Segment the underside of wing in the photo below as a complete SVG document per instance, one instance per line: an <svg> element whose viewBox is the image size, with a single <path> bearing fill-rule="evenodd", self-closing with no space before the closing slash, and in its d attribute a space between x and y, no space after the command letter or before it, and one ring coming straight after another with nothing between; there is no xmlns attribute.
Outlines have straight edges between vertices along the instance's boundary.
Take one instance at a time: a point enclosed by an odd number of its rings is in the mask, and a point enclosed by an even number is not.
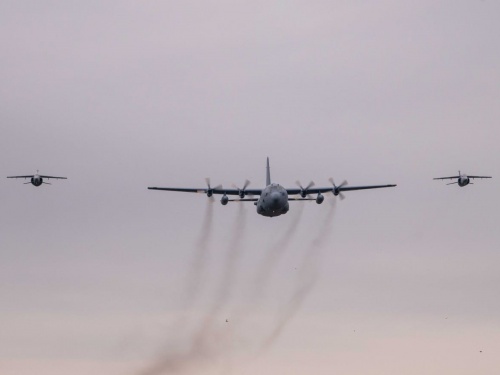
<svg viewBox="0 0 500 375"><path fill-rule="evenodd" d="M471 176L467 175L468 178L472 178L474 179L479 178L477 179L489 178L493 178L490 176Z"/></svg>
<svg viewBox="0 0 500 375"><path fill-rule="evenodd" d="M67 179L67 177L60 177L54 176L40 175L40 177L50 179Z"/></svg>
<svg viewBox="0 0 500 375"><path fill-rule="evenodd" d="M35 176L33 175L25 175L21 176L9 176L6 178L31 178Z"/></svg>
<svg viewBox="0 0 500 375"><path fill-rule="evenodd" d="M461 177L459 176L449 176L451 177L446 177L434 178L434 180L438 180L453 179L457 179Z"/></svg>

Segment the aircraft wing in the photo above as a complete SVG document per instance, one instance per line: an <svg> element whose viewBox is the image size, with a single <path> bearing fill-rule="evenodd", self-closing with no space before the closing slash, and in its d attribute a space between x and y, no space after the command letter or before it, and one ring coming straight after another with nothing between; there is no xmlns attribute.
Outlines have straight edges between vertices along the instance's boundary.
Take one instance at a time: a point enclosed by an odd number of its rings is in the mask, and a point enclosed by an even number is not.
<svg viewBox="0 0 500 375"><path fill-rule="evenodd" d="M471 176L467 175L468 178L473 178L473 179L477 178L481 179L486 178L493 178L490 176Z"/></svg>
<svg viewBox="0 0 500 375"><path fill-rule="evenodd" d="M315 187L312 187L304 191L307 194L316 194L321 193L332 192L336 190L337 192L357 190L361 190L392 187L398 186L394 184L389 184L387 185L378 185L356 186L341 186L336 188L332 186L330 187L323 187L319 188ZM286 189L289 195L295 195L299 194L303 191L298 188L293 188L291 189Z"/></svg>
<svg viewBox="0 0 500 375"><path fill-rule="evenodd" d="M329 192L334 190L334 187L330 186L332 187L328 187L320 188L312 187L304 191L305 194L313 194L324 193ZM291 189L286 189L288 195L297 195L301 193L303 189L297 188L289 188Z"/></svg>
<svg viewBox="0 0 500 375"><path fill-rule="evenodd" d="M179 188L159 187L148 187L148 189L153 190L176 191L179 192L202 193L206 193L208 189L204 188L197 189L195 188Z"/></svg>
<svg viewBox="0 0 500 375"><path fill-rule="evenodd" d="M451 179L457 179L461 177L459 176L449 176L451 177L446 177L434 178L434 180L438 180Z"/></svg>
<svg viewBox="0 0 500 375"><path fill-rule="evenodd" d="M33 175L25 175L21 176L9 176L6 178L31 178L35 176Z"/></svg>
<svg viewBox="0 0 500 375"><path fill-rule="evenodd" d="M159 187L148 187L148 189L153 190L173 191L178 192L200 193L207 194L210 190L213 194L230 195L239 195L240 190L236 189L225 189L221 187L213 188L181 188ZM245 189L245 195L259 195L262 193L262 189Z"/></svg>
<svg viewBox="0 0 500 375"><path fill-rule="evenodd" d="M58 177L54 176L40 175L40 177L50 179L67 179L67 177Z"/></svg>
<svg viewBox="0 0 500 375"><path fill-rule="evenodd" d="M377 185L357 186L351 186L339 187L336 189L340 192L344 191L359 190L373 189L380 188L396 187L398 185L394 184L389 184L385 185Z"/></svg>

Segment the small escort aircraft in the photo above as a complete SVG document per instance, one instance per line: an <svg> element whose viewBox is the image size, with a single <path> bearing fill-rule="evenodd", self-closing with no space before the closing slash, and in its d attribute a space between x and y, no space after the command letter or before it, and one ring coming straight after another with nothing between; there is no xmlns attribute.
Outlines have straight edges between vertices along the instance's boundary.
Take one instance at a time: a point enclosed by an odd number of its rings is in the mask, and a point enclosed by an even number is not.
<svg viewBox="0 0 500 375"><path fill-rule="evenodd" d="M462 174L459 170L458 172L458 176L443 177L435 178L433 179L435 180L456 179L458 180L455 182L448 183L445 185L457 184L461 187L464 187L470 184L475 184L471 182L470 183L470 179L478 179L493 178L490 176L472 176L464 174Z"/></svg>
<svg viewBox="0 0 500 375"><path fill-rule="evenodd" d="M51 183L45 182L44 183L43 179L68 179L65 177L58 177L54 176L40 175L37 169L37 173L33 175L13 176L9 176L6 178L30 178L30 182L23 183L26 184L31 184L37 187L41 186L43 184L47 184L51 185Z"/></svg>
<svg viewBox="0 0 500 375"><path fill-rule="evenodd" d="M225 189L221 185L211 188L209 178L206 179L207 184L207 188L181 188L159 187L148 187L148 189L155 190L173 191L195 193L203 193L210 197L214 194L221 194L222 196L220 201L222 205L227 205L228 202L244 202L249 201L253 202L257 209L257 213L263 216L270 217L280 216L289 212L289 201L306 201L315 200L317 204L321 204L324 199L323 193L330 192L344 200L343 192L348 191L392 187L396 184L384 185L355 186L347 187L347 180L336 186L331 177L329 180L333 186L327 187L314 188L314 182L311 181L305 188L297 181L298 188L289 188L287 189L276 183L271 182L269 162L269 157L267 160L266 187L263 189L247 189L250 183L247 179L241 189L233 185L234 189ZM238 196L240 199L229 199L228 195L231 196ZM288 197L291 195L298 195L301 197ZM311 194L316 194L315 198L311 197ZM256 195L261 196L258 198L252 198ZM244 198L249 195L251 198Z"/></svg>

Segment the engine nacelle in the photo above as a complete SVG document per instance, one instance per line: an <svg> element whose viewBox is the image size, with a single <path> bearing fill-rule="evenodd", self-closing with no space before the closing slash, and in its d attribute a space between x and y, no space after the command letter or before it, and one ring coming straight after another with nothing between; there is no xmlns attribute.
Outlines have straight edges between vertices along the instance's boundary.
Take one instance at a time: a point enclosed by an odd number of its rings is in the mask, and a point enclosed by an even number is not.
<svg viewBox="0 0 500 375"><path fill-rule="evenodd" d="M245 196L245 191L243 190L239 190L238 194L241 199L243 199Z"/></svg>
<svg viewBox="0 0 500 375"><path fill-rule="evenodd" d="M319 192L316 199L316 203L319 204L321 204L324 200L324 196L320 193Z"/></svg>
<svg viewBox="0 0 500 375"><path fill-rule="evenodd" d="M336 187L334 190L333 188L332 194L333 192L334 196L338 196L340 192L339 191Z"/></svg>
<svg viewBox="0 0 500 375"><path fill-rule="evenodd" d="M206 194L208 196L206 197L211 197L213 194L212 190L207 190Z"/></svg>
<svg viewBox="0 0 500 375"><path fill-rule="evenodd" d="M220 201L222 205L227 205L227 204L229 200L229 197L228 199L227 195L224 194L221 199Z"/></svg>

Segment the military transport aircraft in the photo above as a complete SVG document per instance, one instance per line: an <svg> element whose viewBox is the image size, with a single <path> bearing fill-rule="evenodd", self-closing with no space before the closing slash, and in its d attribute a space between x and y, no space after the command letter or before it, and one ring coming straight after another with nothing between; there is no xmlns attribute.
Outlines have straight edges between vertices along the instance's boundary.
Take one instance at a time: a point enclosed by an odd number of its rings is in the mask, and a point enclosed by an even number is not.
<svg viewBox="0 0 500 375"><path fill-rule="evenodd" d="M463 187L469 184L474 184L470 182L470 179L474 179L479 178L477 179L489 178L493 178L490 176L472 176L463 174L462 175L460 171L458 171L458 176L442 177L438 178L434 178L434 180L455 179L459 179L455 182L452 182L445 185L458 184L458 186Z"/></svg>
<svg viewBox="0 0 500 375"><path fill-rule="evenodd" d="M31 184L37 187L42 185L43 184L51 184L43 181L44 178L49 179L68 179L65 177L59 177L43 175L40 175L37 169L37 173L34 175L13 176L9 176L6 178L30 178L30 182L23 183L26 184Z"/></svg>
<svg viewBox="0 0 500 375"><path fill-rule="evenodd" d="M321 204L325 198L322 193L331 192L342 199L344 198L343 191L371 189L391 187L395 187L395 184L387 185L378 185L347 187L347 180L337 186L330 177L331 187L314 188L314 182L311 181L306 187L302 187L300 183L297 181L298 188L292 188L286 189L280 185L275 183L271 183L269 161L267 157L267 163L266 186L264 189L246 189L250 183L247 179L242 188L235 187L232 189L226 189L221 186L211 187L209 179L206 179L207 184L207 188L180 188L158 187L149 187L147 189L196 193L203 193L210 197L214 194L221 194L221 204L225 205L229 202L237 202L252 201L257 207L257 213L264 216L273 217L288 213L289 207L289 201L294 201L315 200L317 204ZM228 195L239 196L239 199L229 199ZM301 198L290 198L289 195L299 195ZM310 197L310 194L316 194L316 198ZM260 198L253 198L256 194ZM244 198L249 195L251 198Z"/></svg>

